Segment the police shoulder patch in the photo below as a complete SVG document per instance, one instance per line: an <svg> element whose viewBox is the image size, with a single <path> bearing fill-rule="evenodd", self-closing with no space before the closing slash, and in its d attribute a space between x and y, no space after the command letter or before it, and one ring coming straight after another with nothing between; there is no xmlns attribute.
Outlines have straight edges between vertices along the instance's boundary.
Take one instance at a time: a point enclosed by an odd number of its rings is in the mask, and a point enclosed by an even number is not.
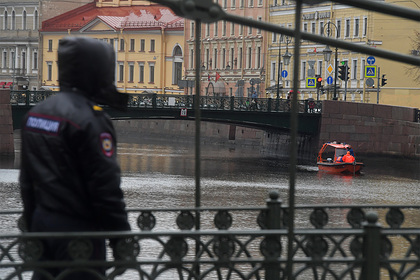
<svg viewBox="0 0 420 280"><path fill-rule="evenodd" d="M110 157L114 154L114 148L112 135L109 133L101 133L100 136L100 142L102 151L105 156Z"/></svg>

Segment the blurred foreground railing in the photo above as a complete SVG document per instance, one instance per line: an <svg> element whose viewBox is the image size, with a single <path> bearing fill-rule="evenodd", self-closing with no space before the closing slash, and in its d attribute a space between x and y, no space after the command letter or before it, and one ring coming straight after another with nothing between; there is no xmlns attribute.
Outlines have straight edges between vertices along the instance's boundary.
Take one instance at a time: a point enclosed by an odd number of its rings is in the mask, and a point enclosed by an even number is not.
<svg viewBox="0 0 420 280"><path fill-rule="evenodd" d="M99 279L285 279L288 206L282 205L277 193L271 192L266 207L154 209L129 209L129 218L134 230L129 232L25 233L21 233L16 229L0 233L0 279L28 279L33 271L59 266L69 268L60 276L48 278L55 279L82 270L89 271ZM296 227L293 243L293 274L295 279L420 279L420 230L417 224L420 210L420 206L396 206L296 205ZM44 238L67 238L72 240L67 250L73 261L63 262L40 262ZM119 238L113 257L110 250L106 262L88 260L92 250L91 239ZM19 217L21 213L13 210L0 212L0 218L3 224ZM202 228L194 231L196 212L201 214ZM108 268L106 277L94 274L97 267Z"/></svg>

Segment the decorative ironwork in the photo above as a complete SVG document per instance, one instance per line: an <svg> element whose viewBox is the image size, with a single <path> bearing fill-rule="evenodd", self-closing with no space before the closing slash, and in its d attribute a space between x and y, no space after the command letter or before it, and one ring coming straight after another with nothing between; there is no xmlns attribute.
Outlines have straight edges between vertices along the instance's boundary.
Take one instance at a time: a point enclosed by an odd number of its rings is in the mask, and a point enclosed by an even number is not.
<svg viewBox="0 0 420 280"><path fill-rule="evenodd" d="M260 250L263 256L267 258L277 258L281 256L282 250L282 246L280 242L279 238L273 237L271 236L266 238L261 242L260 246Z"/></svg>
<svg viewBox="0 0 420 280"><path fill-rule="evenodd" d="M193 229L195 220L193 214L189 211L181 211L176 220L176 223L179 229L184 230L189 230Z"/></svg>
<svg viewBox="0 0 420 280"><path fill-rule="evenodd" d="M310 236L306 244L305 250L310 257L314 259L320 259L324 257L327 254L328 250L328 244L322 236Z"/></svg>
<svg viewBox="0 0 420 280"><path fill-rule="evenodd" d="M119 260L131 261L136 259L140 252L140 245L134 238L130 237L128 238L123 238L118 240L115 246L114 251L114 257L115 257Z"/></svg>
<svg viewBox="0 0 420 280"><path fill-rule="evenodd" d="M404 215L400 209L396 208L391 208L386 215L386 221L391 228L400 228L404 221Z"/></svg>
<svg viewBox="0 0 420 280"><path fill-rule="evenodd" d="M83 260L87 260L91 257L93 250L93 245L91 241L92 240L84 239L77 239L75 240L71 240L68 245L68 252L70 257L74 260L80 261Z"/></svg>
<svg viewBox="0 0 420 280"><path fill-rule="evenodd" d="M323 228L328 222L328 215L324 209L320 208L315 208L317 209L314 209L310 216L310 221L313 226L315 226L315 228Z"/></svg>
<svg viewBox="0 0 420 280"><path fill-rule="evenodd" d="M213 250L215 254L219 259L219 260L226 261L230 259L233 255L235 251L235 243L233 239L229 236L217 236L219 237L215 238L213 246Z"/></svg>
<svg viewBox="0 0 420 280"><path fill-rule="evenodd" d="M181 237L177 236L170 238L168 242L165 244L164 249L165 253L174 261L179 261L184 257L185 257L188 251L188 245L185 240Z"/></svg>
<svg viewBox="0 0 420 280"><path fill-rule="evenodd" d="M215 216L214 221L215 227L221 230L225 230L230 228L232 224L233 219L229 212L225 210L219 210Z"/></svg>
<svg viewBox="0 0 420 280"><path fill-rule="evenodd" d="M151 212L152 211L144 211L139 215L137 219L137 223L138 227L142 230L152 230L154 227L156 223L156 220L154 216Z"/></svg>
<svg viewBox="0 0 420 280"><path fill-rule="evenodd" d="M39 260L42 255L44 251L44 249L43 245L41 241L37 239L23 239L25 240L20 240L18 249L18 253L21 259L27 262ZM0 260L2 259L1 257Z"/></svg>
<svg viewBox="0 0 420 280"><path fill-rule="evenodd" d="M353 228L360 228L362 227L362 223L366 220L365 213L359 208L353 208L348 212L347 216L347 220L348 222L352 227Z"/></svg>

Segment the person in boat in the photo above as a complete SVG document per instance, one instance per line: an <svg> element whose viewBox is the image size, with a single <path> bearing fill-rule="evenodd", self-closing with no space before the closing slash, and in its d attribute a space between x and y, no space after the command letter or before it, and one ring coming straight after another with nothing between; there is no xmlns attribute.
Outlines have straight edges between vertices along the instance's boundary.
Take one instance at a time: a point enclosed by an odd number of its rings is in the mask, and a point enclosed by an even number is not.
<svg viewBox="0 0 420 280"><path fill-rule="evenodd" d="M354 156L354 152L351 146L350 145L347 147L347 151L349 151L351 156L355 157Z"/></svg>
<svg viewBox="0 0 420 280"><path fill-rule="evenodd" d="M336 160L336 162L343 162L343 156L338 156Z"/></svg>
<svg viewBox="0 0 420 280"><path fill-rule="evenodd" d="M354 156L351 155L350 151L347 151L346 155L344 155L342 159L343 159L344 162L349 163L353 163L355 160Z"/></svg>

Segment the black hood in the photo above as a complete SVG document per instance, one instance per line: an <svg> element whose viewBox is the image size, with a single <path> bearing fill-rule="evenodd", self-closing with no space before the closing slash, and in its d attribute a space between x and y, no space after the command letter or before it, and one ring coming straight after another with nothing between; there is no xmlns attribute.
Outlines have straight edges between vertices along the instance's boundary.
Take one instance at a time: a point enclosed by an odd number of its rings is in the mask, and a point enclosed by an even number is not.
<svg viewBox="0 0 420 280"><path fill-rule="evenodd" d="M58 50L58 63L59 81L61 90L72 90L77 89L81 91L90 99L101 104L111 106L119 109L123 109L127 106L128 95L118 92L114 84L115 70L115 55L114 51L110 45L93 38L83 37L67 37L60 40Z"/></svg>

